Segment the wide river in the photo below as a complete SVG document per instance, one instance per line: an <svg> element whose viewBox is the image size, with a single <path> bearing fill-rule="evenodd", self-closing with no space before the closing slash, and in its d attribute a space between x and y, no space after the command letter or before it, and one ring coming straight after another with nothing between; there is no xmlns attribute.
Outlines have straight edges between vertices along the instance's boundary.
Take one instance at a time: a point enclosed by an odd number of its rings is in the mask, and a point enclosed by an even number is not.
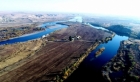
<svg viewBox="0 0 140 82"><path fill-rule="evenodd" d="M65 82L81 82L82 79L82 82L105 82L101 76L101 70L103 65L104 65L112 58L117 54L117 51L120 45L120 43L122 40L126 40L129 38L124 36L115 35L115 36L112 40L107 43L100 44L97 48L90 53L87 58L83 61L79 67ZM55 24L58 22L51 22L43 24L40 26L43 27L53 25L53 28L48 28L44 31L33 33L25 35L18 37L8 40L0 42L0 45L6 44L10 44L18 42L24 42L30 40L36 39L42 37L43 35L50 34L50 33L63 28L64 28L68 27L65 25ZM105 47L105 49L101 55L96 58L94 57L94 53L100 48L102 47ZM76 20L69 20L72 21L77 21L77 19L80 23L82 20L83 19L79 17L77 18L73 18ZM91 26L94 28L106 30L101 27L96 27L89 24Z"/></svg>

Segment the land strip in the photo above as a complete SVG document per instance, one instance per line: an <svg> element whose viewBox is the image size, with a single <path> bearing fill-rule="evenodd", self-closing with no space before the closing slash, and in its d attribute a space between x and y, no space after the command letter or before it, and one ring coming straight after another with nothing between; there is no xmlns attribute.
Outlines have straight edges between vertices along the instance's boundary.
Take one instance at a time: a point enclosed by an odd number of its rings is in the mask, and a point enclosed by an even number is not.
<svg viewBox="0 0 140 82"><path fill-rule="evenodd" d="M3 62L0 67L1 67L1 70L5 70L0 73L0 81L3 82L11 82L9 81L16 82L34 82L47 81L45 82L51 81L55 82L56 81L62 81L66 79L78 66L90 52L92 50L96 48L97 45L98 47L99 41L106 41L107 36L108 37L110 37L115 34L101 30L98 30L87 25L86 25L79 23L71 23L67 22L69 23L63 23L66 24L70 27L56 31L55 32L50 34L49 36L42 39L40 39L35 43L36 42L32 42L23 48L23 50L20 50L19 48L19 52L17 50L14 46L10 45L14 48L12 49L5 46L0 46L3 52L4 51L11 49L9 55L7 56L6 57L3 53L7 54L4 52L1 54L0 55L2 59L1 58L1 62ZM33 53L34 52L34 54L24 56L26 52L27 48L32 49L34 50L32 51L28 50L29 52L28 53ZM18 53L15 55L18 56L20 57L15 57L16 59L16 61L13 59L11 58L14 58L10 53L14 53L14 55L16 50ZM7 61L9 61L11 60L10 59L15 61L13 62L5 65L6 60ZM9 65L10 67L10 69L6 69ZM26 42L25 43L21 43L22 45L26 44ZM15 45L19 45L19 43L17 44L12 44ZM23 55L21 58L20 54ZM28 47L31 46L33 47ZM2 60L5 59L4 61Z"/></svg>

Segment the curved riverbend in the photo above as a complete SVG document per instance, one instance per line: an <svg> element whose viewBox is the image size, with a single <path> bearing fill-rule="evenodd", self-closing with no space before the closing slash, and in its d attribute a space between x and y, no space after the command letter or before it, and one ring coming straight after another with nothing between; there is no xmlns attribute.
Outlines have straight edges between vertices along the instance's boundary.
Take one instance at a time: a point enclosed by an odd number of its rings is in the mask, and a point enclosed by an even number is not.
<svg viewBox="0 0 140 82"><path fill-rule="evenodd" d="M91 52L88 56L81 64L77 70L64 82L76 82L74 81L80 82L81 80L87 82L96 81L94 80L101 82L105 82L103 78L102 79L101 70L103 65L104 65L112 58L117 54L117 51L120 45L120 43L122 40L126 40L129 38L125 36L123 36L115 35L113 39L107 43L103 43L99 45L96 49ZM105 47L105 49L103 53L99 56L96 59L95 55L95 52L102 47ZM96 26L91 26L94 27ZM98 28L97 26L96 28ZM101 28L100 26L99 28Z"/></svg>
<svg viewBox="0 0 140 82"><path fill-rule="evenodd" d="M41 27L50 26L54 25L53 26L53 28L46 28L45 31L36 32L36 33L27 34L17 37L4 41L2 41L1 40L0 45L8 44L11 44L19 42L25 42L26 41L35 39L40 38L44 35L49 34L57 30L68 27L69 26L59 24L55 24L58 22L48 22L50 23L45 23L41 25Z"/></svg>

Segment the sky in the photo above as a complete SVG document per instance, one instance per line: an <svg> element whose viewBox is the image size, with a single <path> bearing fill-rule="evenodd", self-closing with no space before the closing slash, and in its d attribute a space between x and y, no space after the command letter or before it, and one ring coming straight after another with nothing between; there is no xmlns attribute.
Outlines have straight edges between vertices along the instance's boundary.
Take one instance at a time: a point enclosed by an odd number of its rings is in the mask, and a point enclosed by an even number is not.
<svg viewBox="0 0 140 82"><path fill-rule="evenodd" d="M0 11L35 11L39 12L41 11L46 12L46 11L57 12L67 12L90 13L98 14L113 15L117 15L132 16L136 16L140 17L140 0L0 0Z"/></svg>

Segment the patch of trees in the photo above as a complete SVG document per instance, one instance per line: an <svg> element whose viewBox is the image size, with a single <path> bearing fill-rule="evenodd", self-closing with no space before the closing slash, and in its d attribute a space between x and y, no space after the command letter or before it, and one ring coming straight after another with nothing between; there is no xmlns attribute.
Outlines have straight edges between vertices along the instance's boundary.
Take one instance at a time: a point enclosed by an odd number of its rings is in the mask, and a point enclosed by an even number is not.
<svg viewBox="0 0 140 82"><path fill-rule="evenodd" d="M136 62L134 60L134 56L132 54L128 53L128 60L129 66L127 78L128 81L139 82L140 80L139 76L136 75L132 73L132 71L134 68L136 64Z"/></svg>
<svg viewBox="0 0 140 82"><path fill-rule="evenodd" d="M70 35L69 37L69 41L72 41L72 37Z"/></svg>
<svg viewBox="0 0 140 82"><path fill-rule="evenodd" d="M127 78L127 81L132 82L140 82L139 76L137 76L133 74L129 74Z"/></svg>
<svg viewBox="0 0 140 82"><path fill-rule="evenodd" d="M131 55L133 54L128 53L128 64L129 66L128 73L132 71L136 63L134 60L134 56Z"/></svg>

